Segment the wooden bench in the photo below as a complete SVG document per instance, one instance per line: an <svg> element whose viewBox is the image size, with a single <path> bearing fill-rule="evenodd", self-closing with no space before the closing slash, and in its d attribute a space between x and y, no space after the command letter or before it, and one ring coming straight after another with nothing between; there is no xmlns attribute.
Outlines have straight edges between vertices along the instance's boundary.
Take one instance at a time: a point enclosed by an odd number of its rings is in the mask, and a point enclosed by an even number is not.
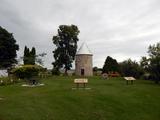
<svg viewBox="0 0 160 120"><path fill-rule="evenodd" d="M133 83L133 81L137 80L133 77L124 77L125 81L126 79L126 83L128 86L128 83L130 80L132 85Z"/></svg>
<svg viewBox="0 0 160 120"><path fill-rule="evenodd" d="M87 83L88 83L88 79L82 78L78 78L80 79L74 79L74 83L76 84L76 88L80 88L81 83L83 86L83 88L85 88Z"/></svg>

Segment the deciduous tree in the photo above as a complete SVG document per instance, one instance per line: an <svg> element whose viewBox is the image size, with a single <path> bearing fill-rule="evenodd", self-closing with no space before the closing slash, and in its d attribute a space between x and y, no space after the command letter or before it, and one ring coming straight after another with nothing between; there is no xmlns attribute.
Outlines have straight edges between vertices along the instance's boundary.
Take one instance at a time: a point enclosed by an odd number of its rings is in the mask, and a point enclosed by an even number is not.
<svg viewBox="0 0 160 120"><path fill-rule="evenodd" d="M53 36L53 42L56 46L55 50L53 52L55 61L53 63L54 70L60 70L58 69L63 68L65 69L65 73L67 74L67 70L70 70L71 66L72 68L72 63L75 58L75 56L77 48L77 43L79 39L78 38L79 31L77 26L73 25L60 25L58 30L58 34L55 36Z"/></svg>
<svg viewBox="0 0 160 120"><path fill-rule="evenodd" d="M132 76L136 78L142 77L140 76L143 74L143 70L139 64L135 61L133 61L130 59L124 61L120 63L119 62L120 71L123 76Z"/></svg>
<svg viewBox="0 0 160 120"><path fill-rule="evenodd" d="M17 58L17 53L15 53L19 50L19 46L20 45L16 44L16 40L14 38L13 34L8 32L8 31L3 28L0 25L0 68L8 68L12 66L13 64L17 63L16 56Z"/></svg>
<svg viewBox="0 0 160 120"><path fill-rule="evenodd" d="M160 41L159 43L152 45L150 45L148 49L149 59L149 72L150 72L152 76L155 81L155 83L159 83L160 79Z"/></svg>

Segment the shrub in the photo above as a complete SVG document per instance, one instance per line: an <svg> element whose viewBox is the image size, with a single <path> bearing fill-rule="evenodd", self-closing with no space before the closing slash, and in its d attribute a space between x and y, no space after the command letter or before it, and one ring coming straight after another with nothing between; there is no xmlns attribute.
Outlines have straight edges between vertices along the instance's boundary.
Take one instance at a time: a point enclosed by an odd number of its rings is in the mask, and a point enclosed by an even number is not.
<svg viewBox="0 0 160 120"><path fill-rule="evenodd" d="M59 69L53 68L52 71L52 75L60 75L60 73Z"/></svg>
<svg viewBox="0 0 160 120"><path fill-rule="evenodd" d="M22 66L21 66L12 70L12 73L16 75L14 76L18 76L17 77L22 79L26 79L30 80L32 78L36 76L38 76L39 70L40 72L43 68L41 66L35 65L24 65Z"/></svg>
<svg viewBox="0 0 160 120"><path fill-rule="evenodd" d="M0 77L0 86L13 84L19 82L19 79L15 79L11 77L12 78L8 77Z"/></svg>
<svg viewBox="0 0 160 120"><path fill-rule="evenodd" d="M132 76L136 78L140 78L143 74L143 70L140 66L136 61L131 61L133 60L129 59L127 60L126 60L119 64L120 68L120 72L122 76Z"/></svg>

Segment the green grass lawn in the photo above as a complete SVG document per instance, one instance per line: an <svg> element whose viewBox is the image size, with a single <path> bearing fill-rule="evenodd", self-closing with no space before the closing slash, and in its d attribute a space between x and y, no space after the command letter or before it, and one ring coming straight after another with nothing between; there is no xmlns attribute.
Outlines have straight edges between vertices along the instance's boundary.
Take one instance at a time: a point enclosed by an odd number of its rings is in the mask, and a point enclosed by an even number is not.
<svg viewBox="0 0 160 120"><path fill-rule="evenodd" d="M104 80L99 77L93 77L89 78L89 83L87 87L92 88L89 90L72 90L72 87L74 87L73 81L74 77L50 77L52 78L43 79L42 82L46 85L32 88L26 87L22 87L20 83L12 85L4 86L0 86L0 120L160 120L160 85L156 85L151 81L144 81L138 80L132 85L126 85L126 82L121 78L113 78L109 80Z"/></svg>

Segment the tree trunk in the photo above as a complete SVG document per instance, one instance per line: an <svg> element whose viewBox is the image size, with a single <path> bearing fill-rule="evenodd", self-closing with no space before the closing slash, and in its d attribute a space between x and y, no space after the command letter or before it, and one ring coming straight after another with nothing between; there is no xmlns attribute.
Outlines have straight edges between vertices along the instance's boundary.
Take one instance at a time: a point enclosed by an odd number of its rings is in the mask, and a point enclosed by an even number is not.
<svg viewBox="0 0 160 120"><path fill-rule="evenodd" d="M68 73L66 68L65 71L65 75L68 76Z"/></svg>

